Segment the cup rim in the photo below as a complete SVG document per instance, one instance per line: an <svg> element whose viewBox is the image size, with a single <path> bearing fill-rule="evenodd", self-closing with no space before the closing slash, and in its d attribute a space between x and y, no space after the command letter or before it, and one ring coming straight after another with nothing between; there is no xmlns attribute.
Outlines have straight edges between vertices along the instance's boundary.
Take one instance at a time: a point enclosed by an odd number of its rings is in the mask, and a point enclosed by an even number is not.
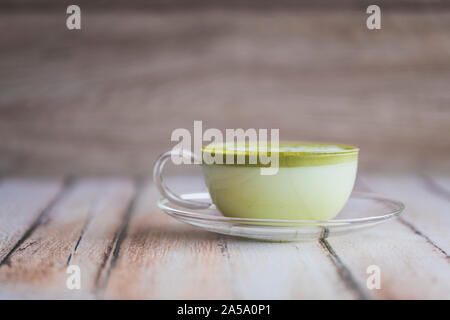
<svg viewBox="0 0 450 320"><path fill-rule="evenodd" d="M299 141L281 141L279 144L279 148L290 148L307 147L301 151L286 150L276 151L269 149L268 154L276 152L281 156L319 156L342 155L357 154L360 150L356 146L338 143L317 142ZM203 153L217 153L226 155L230 153L234 155L242 155L259 154L259 150L253 150L231 149L226 147L232 146L233 148L238 147L243 147L243 144L227 143L211 143L201 149ZM339 148L340 150L333 149L332 151L326 149L325 147L330 147ZM249 144L247 141L245 147ZM268 143L268 148L271 146Z"/></svg>

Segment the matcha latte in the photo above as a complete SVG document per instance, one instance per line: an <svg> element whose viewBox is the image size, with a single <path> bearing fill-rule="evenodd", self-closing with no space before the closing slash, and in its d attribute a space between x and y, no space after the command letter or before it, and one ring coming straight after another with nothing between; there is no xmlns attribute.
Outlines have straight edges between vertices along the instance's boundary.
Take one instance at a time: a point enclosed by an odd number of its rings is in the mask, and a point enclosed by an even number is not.
<svg viewBox="0 0 450 320"><path fill-rule="evenodd" d="M343 207L348 199L353 188L357 170L358 148L352 146L335 144L293 142L281 142L276 150L269 150L270 154L278 153L279 168L277 173L273 175L261 175L260 169L263 165L259 161L253 162L249 161L253 151L247 148L223 145L209 145L203 149L203 156L232 156L236 158L240 155L245 157L245 163L225 164L202 164L205 181L210 193L212 201L223 215L230 217L262 219L276 219L325 220L334 218Z"/></svg>

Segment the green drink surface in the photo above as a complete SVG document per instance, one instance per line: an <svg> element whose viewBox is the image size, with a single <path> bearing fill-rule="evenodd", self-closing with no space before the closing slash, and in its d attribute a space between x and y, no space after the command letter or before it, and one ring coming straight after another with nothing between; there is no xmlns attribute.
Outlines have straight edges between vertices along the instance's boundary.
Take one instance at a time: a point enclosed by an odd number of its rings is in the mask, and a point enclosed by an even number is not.
<svg viewBox="0 0 450 320"><path fill-rule="evenodd" d="M278 146L268 145L265 147L256 143L247 143L238 144L230 143L220 144L212 143L203 148L203 157L208 156L217 160L212 164L219 165L252 166L261 167L271 166L267 162L262 160L264 156L271 158L277 155L279 167L291 167L320 166L350 162L357 161L359 149L354 146L340 144L328 143L298 142L280 142Z"/></svg>

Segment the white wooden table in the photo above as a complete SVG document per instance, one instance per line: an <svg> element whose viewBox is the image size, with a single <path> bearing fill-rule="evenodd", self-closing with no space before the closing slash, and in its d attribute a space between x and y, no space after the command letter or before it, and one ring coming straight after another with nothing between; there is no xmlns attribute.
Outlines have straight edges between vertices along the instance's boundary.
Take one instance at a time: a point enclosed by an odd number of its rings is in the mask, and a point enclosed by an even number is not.
<svg viewBox="0 0 450 320"><path fill-rule="evenodd" d="M0 299L13 298L176 299L180 298L221 299L410 299L450 299L450 176L360 173L356 188L372 191L404 201L407 207L401 218L360 233L313 242L283 243L265 243L223 236L199 230L175 221L155 206L159 195L150 179L135 179L130 177L61 179L5 178L0 182ZM66 272L69 265L79 265L81 273L81 290L69 290L65 284L69 276ZM381 271L381 289L369 290L365 284L369 275L365 272L370 265L378 265ZM171 180L183 190L198 189L198 180L191 177L177 177Z"/></svg>

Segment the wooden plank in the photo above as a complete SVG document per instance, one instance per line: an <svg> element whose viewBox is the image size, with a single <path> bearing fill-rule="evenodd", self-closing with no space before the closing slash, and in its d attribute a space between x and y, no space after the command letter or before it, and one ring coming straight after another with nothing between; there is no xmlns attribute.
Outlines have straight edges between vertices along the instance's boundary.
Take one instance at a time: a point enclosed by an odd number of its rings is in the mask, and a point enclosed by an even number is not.
<svg viewBox="0 0 450 320"><path fill-rule="evenodd" d="M187 299L203 298L203 299L226 298L231 297L231 289L227 280L225 266L220 247L217 244L218 240L216 235L196 229L180 223L171 218L156 208L156 202L160 196L153 184L148 182L138 202L135 211L132 217L126 237L120 249L120 254L116 264L112 271L105 293L105 298L174 299L182 298Z"/></svg>
<svg viewBox="0 0 450 320"><path fill-rule="evenodd" d="M433 249L427 241L419 235L412 232L409 228L398 221L394 221L367 231L347 237L330 238L329 241L340 256L342 260L360 282L364 283L368 280L367 268L372 265L379 266L381 273L381 290L371 290L366 292L376 298L387 299L450 299L450 280L449 263L441 253Z"/></svg>
<svg viewBox="0 0 450 320"><path fill-rule="evenodd" d="M8 293L26 297L53 298L92 298L97 296L97 286L102 279L104 270L107 270L117 236L122 227L127 208L134 191L132 182L126 179L83 179L74 186L48 214L45 221L37 227L34 231L0 269L0 282L2 282L2 295ZM81 272L81 290L69 290L65 284L69 275L66 272L68 265L79 265Z"/></svg>
<svg viewBox="0 0 450 320"><path fill-rule="evenodd" d="M222 236L200 230L176 221L156 208L156 202L160 197L154 186L150 183L145 189L145 193L138 203L136 212L133 216L116 265L113 270L104 296L110 298L205 299L256 299L329 298L340 299L357 298L358 294L342 280L332 261L322 247L317 243L266 243ZM193 192L199 190L201 183L193 177L182 177L170 180L169 185L174 185L180 190Z"/></svg>
<svg viewBox="0 0 450 320"><path fill-rule="evenodd" d="M45 209L52 201L61 189L61 183L57 181L34 180L28 179L6 179L0 182L0 264L17 244L38 219Z"/></svg>
<svg viewBox="0 0 450 320"><path fill-rule="evenodd" d="M441 227L435 222L427 222L435 212L428 208L441 209L442 203L436 204L435 200L423 186L418 185L418 178L409 176L377 175L362 175L363 183L371 190L405 201L407 208L402 219L393 221L352 236L335 238L330 238L329 242L340 256L343 262L361 283L366 283L369 276L366 269L373 264L381 269L381 289L367 290L367 294L376 298L389 299L450 299L450 265L448 256L431 242L429 238L411 227L410 223L427 233L430 238L438 240L441 246L448 244L448 238L440 231ZM436 218L440 223L444 223L444 228L448 225L447 221L437 213Z"/></svg>
<svg viewBox="0 0 450 320"><path fill-rule="evenodd" d="M383 175L372 173L374 174L365 174L362 178L366 185L375 192L385 195L389 197L396 198L404 202L406 206L405 214L403 216L404 221L412 226L435 244L436 248L439 248L445 252L447 256L450 252L450 236L448 232L448 227L450 224L450 204L448 199L444 198L431 186L429 182L423 175L411 174L397 174Z"/></svg>
<svg viewBox="0 0 450 320"><path fill-rule="evenodd" d="M232 282L236 298L241 299L350 299L361 298L358 292L341 278L332 260L328 257L329 253L316 242L290 243L267 243L234 239L227 239L227 256L229 260L229 278Z"/></svg>
<svg viewBox="0 0 450 320"><path fill-rule="evenodd" d="M175 221L156 208L155 204L159 196L150 181L136 199L132 201L135 187L129 179L87 179L79 182L49 211L47 217L0 268L0 297L79 298L273 298L359 298L367 296L378 298L450 298L449 257L435 246L442 245L440 232L429 234L436 226L426 224L418 212L405 215L404 221L395 221L361 233L339 238L332 238L323 243L265 243L226 237L202 231ZM446 199L429 189L420 177L362 175L362 186L407 194L408 210L417 210L417 199L431 199L435 208L445 208ZM65 287L68 263L80 265L82 273L82 291L71 291ZM361 292L367 278L366 270L369 265L378 265L381 269L382 289ZM178 191L198 191L201 186L199 180L191 177L168 180L170 185L175 184ZM391 191L385 184L395 184Z"/></svg>
<svg viewBox="0 0 450 320"><path fill-rule="evenodd" d="M131 213L133 202L132 196L136 193L135 186L129 181L101 181L103 193L98 199L93 209L93 215L89 222L86 226L79 244L75 249L68 263L78 265L82 268L84 284L83 290L96 297L101 297L103 293L104 282L108 279L110 265L115 258L114 251L128 220Z"/></svg>

